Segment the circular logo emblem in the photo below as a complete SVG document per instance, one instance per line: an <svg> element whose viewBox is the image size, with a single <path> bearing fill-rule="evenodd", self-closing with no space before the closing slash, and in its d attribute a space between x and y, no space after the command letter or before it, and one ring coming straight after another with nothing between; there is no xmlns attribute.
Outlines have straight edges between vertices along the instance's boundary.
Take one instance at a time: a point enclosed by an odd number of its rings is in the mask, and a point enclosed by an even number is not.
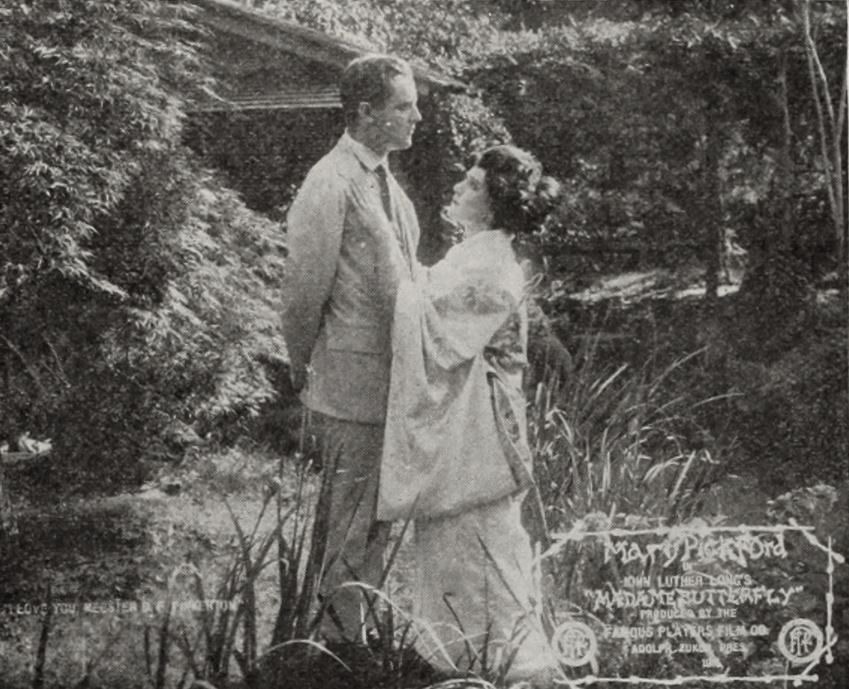
<svg viewBox="0 0 849 689"><path fill-rule="evenodd" d="M818 626L810 620L802 618L796 618L784 624L779 633L778 640L778 647L783 656L792 664L806 664L818 660L824 646L824 635Z"/></svg>
<svg viewBox="0 0 849 689"><path fill-rule="evenodd" d="M580 667L590 662L596 655L598 650L597 639L592 629L583 622L575 621L569 621L559 626L554 632L552 639L552 645L563 664L570 667Z"/></svg>

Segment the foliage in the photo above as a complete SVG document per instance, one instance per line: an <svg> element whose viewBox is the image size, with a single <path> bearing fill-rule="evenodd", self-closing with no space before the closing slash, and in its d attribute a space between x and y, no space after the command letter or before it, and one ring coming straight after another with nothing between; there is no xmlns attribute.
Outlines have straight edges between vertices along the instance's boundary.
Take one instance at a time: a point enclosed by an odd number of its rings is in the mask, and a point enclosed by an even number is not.
<svg viewBox="0 0 849 689"><path fill-rule="evenodd" d="M9 3L1 12L4 49L0 55L4 102L0 114L4 153L0 157L0 205L3 215L0 248L4 284L0 296L4 381L0 433L12 436L24 431L51 435L65 474L106 464L113 479L134 474L132 463L143 455L164 456L176 449L165 444L170 429L193 422L204 433L225 417L254 411L274 394L257 360L284 358L276 325L274 291L281 274L282 245L271 223L250 213L182 147L181 91L204 83L203 67L195 51L190 18L177 6L138 0L76 1L58 5Z"/></svg>
<svg viewBox="0 0 849 689"><path fill-rule="evenodd" d="M309 560L309 544L314 525L311 497L316 487L304 463L295 468L284 458L277 459L275 476L268 476L268 457L230 451L220 455L200 455L192 462L193 468L182 479L190 481L193 497L209 491L207 498L224 504L234 533L225 563L210 576L189 562L180 563L168 579L166 594L158 615L145 625L143 637L148 677L153 686L230 686L238 683L248 687L276 686L289 681L304 687L325 686L330 676L346 686L422 686L433 674L412 650L413 630L407 615L381 591L352 581L343 585L362 589L365 615L369 629L367 645L325 641L316 634L326 607L315 604L316 563ZM248 526L244 526L227 499L234 496L258 503ZM389 555L383 577L387 578L405 533L403 529Z"/></svg>
<svg viewBox="0 0 849 689"><path fill-rule="evenodd" d="M698 513L705 493L718 476L722 460L697 441L702 434L690 409L711 400L694 400L672 394L671 379L691 363L694 354L657 371L650 364L631 372L625 363L612 370L597 358L597 343L591 342L578 356L580 363L569 378L562 381L553 378L539 384L530 410L529 436L534 456L540 505L545 507L547 529L563 529L590 513L649 520L663 524L677 524Z"/></svg>
<svg viewBox="0 0 849 689"><path fill-rule="evenodd" d="M535 529L544 549L542 559L547 576L550 613L553 625L587 615L589 623L640 625L633 610L633 619L605 619L605 611L588 612L580 607L587 589L602 587L605 581L621 587L624 575L638 573L609 562L600 540L573 540L565 534L604 530L616 525L638 530L687 525L711 511L712 497L729 466L719 443L708 440L706 431L699 426L698 407L717 403L680 390L681 380L690 380L699 364L700 351L661 367L651 360L641 368L631 370L627 364L607 366L598 339L592 339L577 353L575 369L564 378L551 377L539 384L529 410L529 437L534 456L537 508L530 513L543 523ZM614 643L599 649L605 665L605 674L655 676L686 674L680 660L627 654L627 647Z"/></svg>
<svg viewBox="0 0 849 689"><path fill-rule="evenodd" d="M844 328L826 329L820 325L807 334L806 340L773 361L766 362L735 359L729 362L735 386L746 394L736 399L734 431L740 439L740 470L759 474L765 464L776 469L758 477L772 493L810 484L816 479L836 484L846 479L847 472L845 458L849 452L849 398L845 384L849 375Z"/></svg>
<svg viewBox="0 0 849 689"><path fill-rule="evenodd" d="M775 86L779 57L787 52L788 104L793 126L793 157L805 162L795 170L801 193L791 194L796 204L823 189L823 176L816 171L809 135L813 135L812 105L798 27L787 17L757 16L716 21L716 17L686 13L679 16L648 15L631 23L594 19L566 27L552 27L481 54L467 72L493 109L503 116L517 143L538 152L549 169L566 181L566 199L559 220L560 230L550 238L549 254L554 258L573 249L626 249L636 243L644 248L639 262L682 263L690 256L709 261L721 228L735 228L752 247L757 241L775 242L774 222L760 225L769 232L753 241L748 231L752 215L768 210L781 190L775 182L780 171L761 167L769 182L760 193L741 193L741 180L765 160L778 161L783 147L781 98ZM830 22L823 24L820 39L835 59L845 51ZM811 254L811 243L798 242L792 248ZM830 63L829 73L839 78L840 61ZM828 216L820 211L819 224Z"/></svg>
<svg viewBox="0 0 849 689"><path fill-rule="evenodd" d="M439 107L439 117L437 128L439 132L446 135L447 147L441 160L446 172L450 170L456 172L458 166L464 169L473 163L475 157L488 147L500 143L509 143L511 139L510 134L501 119L483 104L479 98L463 94L451 94L443 97Z"/></svg>
<svg viewBox="0 0 849 689"><path fill-rule="evenodd" d="M218 687L227 682L232 660L237 662L242 676L253 682L259 670L257 585L261 574L272 564L271 551L286 520L278 519L276 528L260 535L259 529L275 494L270 492L265 496L252 530L246 532L225 500L238 540L237 554L229 564L213 596L208 596L200 572L193 568L189 573L191 587L198 612L189 624L183 623L178 631L168 632L185 657L194 680L207 681ZM169 598L163 623L167 625L173 603ZM213 599L218 605L209 611L206 606Z"/></svg>
<svg viewBox="0 0 849 689"><path fill-rule="evenodd" d="M367 49L396 53L425 64L450 70L466 61L470 55L486 46L494 37L500 24L507 15L491 8L481 7L481 3L474 0L436 0L425 4L411 0L355 0L341 4L330 0L272 0L261 5L262 11L356 43Z"/></svg>
<svg viewBox="0 0 849 689"><path fill-rule="evenodd" d="M795 252L820 275L835 268L830 249L842 245L841 229L831 235L823 227L840 198L840 176L829 154L825 168L819 163L818 123L828 109L827 133L835 129L845 58L845 9L830 3L814 3L811 16L813 42L805 40L803 0L774 3L722 0L625 0L603 3L591 0L569 3L444 0L422 11L401 0L362 0L344 7L331 7L326 3L265 3L289 18L337 35L358 36L365 43L421 60L466 79L477 89L494 116L501 118L517 144L538 153L548 170L566 182L564 201L542 248L555 274L569 270L563 256L578 251L594 259L580 268L598 270L700 263L705 267L707 297L716 298L729 234L740 238L754 265L771 259L773 246ZM820 84L814 84L805 54L810 43L822 65ZM443 202L438 194L421 199L425 205ZM446 22L432 21L439 12L446 14ZM761 181L754 188L747 182L753 176Z"/></svg>
<svg viewBox="0 0 849 689"><path fill-rule="evenodd" d="M341 112L336 110L318 111L306 117L303 113L271 110L237 114L229 113L193 113L185 129L185 141L193 150L201 152L204 162L216 168L226 186L238 190L247 206L279 223L285 222L285 213L301 182L313 164L327 152L329 136L341 132L344 125ZM296 129L298 134L297 138L281 137L279 132Z"/></svg>
<svg viewBox="0 0 849 689"><path fill-rule="evenodd" d="M139 2L94 3L81 1L52 9L10 3L3 13L3 126L4 140L3 177L4 217L3 254L17 269L18 287L4 297L12 301L24 283L36 281L51 273L78 280L84 287L119 296L125 292L92 266L89 243L103 219L118 206L148 154L167 149L179 130L179 112L165 85L167 75L153 67L153 53L160 51L160 42L184 24ZM176 44L159 57L188 80L197 69L197 62L183 44Z"/></svg>

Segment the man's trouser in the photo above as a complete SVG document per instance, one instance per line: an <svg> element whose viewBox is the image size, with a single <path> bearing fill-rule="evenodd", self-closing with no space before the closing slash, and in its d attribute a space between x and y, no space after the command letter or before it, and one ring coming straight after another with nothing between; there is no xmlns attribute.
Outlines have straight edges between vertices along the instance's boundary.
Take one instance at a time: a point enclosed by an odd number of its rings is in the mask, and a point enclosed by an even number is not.
<svg viewBox="0 0 849 689"><path fill-rule="evenodd" d="M341 585L355 580L374 587L379 586L391 523L376 521L377 494L384 425L362 423L337 419L314 412L307 412L309 416L309 430L317 436L323 468L319 496L317 501L309 571L320 576L318 589L319 599L325 607L320 629L324 637L330 640L354 639L361 633L363 624L373 626L376 620L371 619L362 587Z"/></svg>

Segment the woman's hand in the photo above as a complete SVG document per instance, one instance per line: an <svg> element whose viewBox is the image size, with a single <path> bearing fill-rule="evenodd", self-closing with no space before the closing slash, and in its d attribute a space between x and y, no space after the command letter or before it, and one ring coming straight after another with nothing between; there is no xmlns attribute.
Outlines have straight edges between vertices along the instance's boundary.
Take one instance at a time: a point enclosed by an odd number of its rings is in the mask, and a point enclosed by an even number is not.
<svg viewBox="0 0 849 689"><path fill-rule="evenodd" d="M395 234L392 226L382 209L377 207L362 184L352 184L351 189L351 198L352 204L357 211L365 228L371 237L377 241L384 243L391 239L395 242Z"/></svg>

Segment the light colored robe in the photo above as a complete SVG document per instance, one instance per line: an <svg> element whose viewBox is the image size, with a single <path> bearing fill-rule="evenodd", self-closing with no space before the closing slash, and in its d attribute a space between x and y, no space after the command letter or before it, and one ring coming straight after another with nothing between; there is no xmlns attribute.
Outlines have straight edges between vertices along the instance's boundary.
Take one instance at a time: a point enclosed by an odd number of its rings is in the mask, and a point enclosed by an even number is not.
<svg viewBox="0 0 849 689"><path fill-rule="evenodd" d="M520 492L531 483L530 458L523 432L516 435L515 428L524 425L524 401L519 389L484 352L495 332L523 307L526 281L506 233L486 230L453 247L442 261L415 279L401 281L396 298L392 331L392 363L377 517L384 520L441 516L457 513Z"/></svg>
<svg viewBox="0 0 849 689"><path fill-rule="evenodd" d="M528 533L521 524L521 503L531 478L521 378L526 363L527 316L524 304L526 281L505 232L483 232L453 248L442 262L416 278L402 282L395 306L393 330L393 363L381 473L379 507L381 519L414 517L415 562L413 612L416 650L433 666L452 675L483 671L484 658L490 671L503 674L507 682L550 678L558 665L541 623L540 576Z"/></svg>

